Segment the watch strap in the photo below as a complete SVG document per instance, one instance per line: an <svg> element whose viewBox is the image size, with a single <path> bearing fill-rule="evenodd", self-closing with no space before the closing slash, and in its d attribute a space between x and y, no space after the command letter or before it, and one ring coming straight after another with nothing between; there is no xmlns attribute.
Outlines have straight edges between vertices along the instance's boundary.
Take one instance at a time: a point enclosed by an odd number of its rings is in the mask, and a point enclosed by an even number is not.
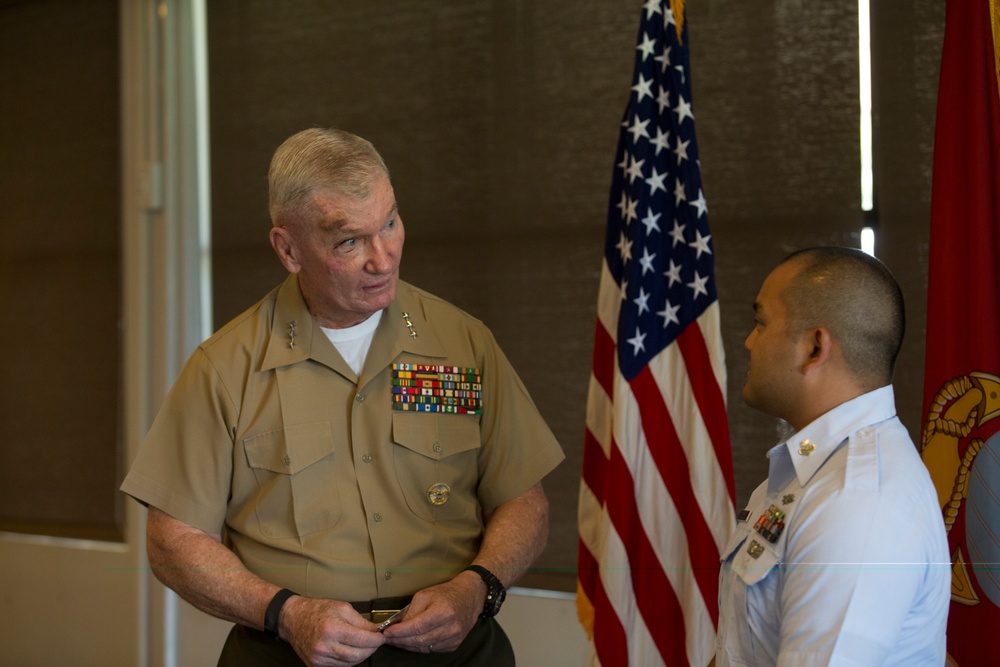
<svg viewBox="0 0 1000 667"><path fill-rule="evenodd" d="M472 571L479 575L487 586L487 597L484 605L484 609L480 617L484 619L494 616L497 612L505 596L505 589L502 583L494 574L484 567L474 564L467 567L462 571Z"/></svg>
<svg viewBox="0 0 1000 667"><path fill-rule="evenodd" d="M281 610L289 598L298 594L288 589L281 589L273 597L266 610L264 618L264 628L267 633L277 639L279 638L279 620Z"/></svg>
<svg viewBox="0 0 1000 667"><path fill-rule="evenodd" d="M496 580L496 577L489 570L482 566L474 564L464 568L464 571L472 571L476 573L489 585L492 580Z"/></svg>

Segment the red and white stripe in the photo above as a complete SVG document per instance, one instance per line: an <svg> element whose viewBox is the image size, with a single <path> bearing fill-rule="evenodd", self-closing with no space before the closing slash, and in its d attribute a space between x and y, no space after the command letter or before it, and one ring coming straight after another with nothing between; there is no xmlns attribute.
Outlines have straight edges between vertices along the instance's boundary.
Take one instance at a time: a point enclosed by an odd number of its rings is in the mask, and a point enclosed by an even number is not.
<svg viewBox="0 0 1000 667"><path fill-rule="evenodd" d="M724 391L726 380L717 301L629 383L617 371L616 334L621 292L605 265L600 288L593 366L588 398L583 480L579 502L581 618L592 610L595 665L705 665L712 658L718 619L717 598L719 555L733 528L733 481Z"/></svg>

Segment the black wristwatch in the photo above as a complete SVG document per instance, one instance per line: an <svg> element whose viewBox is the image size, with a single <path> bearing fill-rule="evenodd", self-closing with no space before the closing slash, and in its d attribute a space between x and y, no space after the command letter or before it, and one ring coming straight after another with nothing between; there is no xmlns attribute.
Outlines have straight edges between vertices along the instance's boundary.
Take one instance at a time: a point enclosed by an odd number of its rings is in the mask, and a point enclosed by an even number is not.
<svg viewBox="0 0 1000 667"><path fill-rule="evenodd" d="M281 589L275 594L266 610L264 620L264 628L266 633L276 640L280 640L279 631L279 619L282 608L289 598L298 594L288 589Z"/></svg>
<svg viewBox="0 0 1000 667"><path fill-rule="evenodd" d="M483 611L480 615L481 620L495 616L499 611L504 601L506 594L505 588L497 577L484 567L477 565L471 565L464 570L476 572L483 580L487 587L487 595Z"/></svg>

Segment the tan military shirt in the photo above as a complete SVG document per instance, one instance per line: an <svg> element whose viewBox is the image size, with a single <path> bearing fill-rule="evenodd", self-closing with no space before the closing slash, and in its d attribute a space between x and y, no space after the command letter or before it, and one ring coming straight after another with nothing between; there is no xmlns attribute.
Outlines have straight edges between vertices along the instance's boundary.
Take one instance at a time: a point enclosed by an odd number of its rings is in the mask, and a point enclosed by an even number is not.
<svg viewBox="0 0 1000 667"><path fill-rule="evenodd" d="M168 395L122 487L126 493L204 531L220 534L245 565L265 579L305 595L353 601L409 594L451 578L474 558L482 537L482 510L494 508L528 490L562 460L564 454L486 326L446 302L403 282L377 328L361 376L355 375L308 313L294 274L256 305L226 325L196 350ZM393 410L392 363L443 365L479 369L482 377L482 414L462 414Z"/></svg>

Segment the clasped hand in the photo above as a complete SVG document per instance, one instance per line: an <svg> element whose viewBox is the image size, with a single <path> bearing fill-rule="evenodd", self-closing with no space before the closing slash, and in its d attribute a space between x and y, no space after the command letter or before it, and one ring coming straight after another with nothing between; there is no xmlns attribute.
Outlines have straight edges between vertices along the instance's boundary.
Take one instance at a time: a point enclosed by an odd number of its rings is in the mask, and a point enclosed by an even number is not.
<svg viewBox="0 0 1000 667"><path fill-rule="evenodd" d="M387 644L409 651L424 653L455 651L474 625L485 600L479 579L460 575L457 579L417 592L402 620L389 626L382 632L376 631L377 625L367 620L346 602L304 597L291 598L281 612L281 634L292 646L299 657L308 665L330 667L348 667L362 662L383 645Z"/></svg>

